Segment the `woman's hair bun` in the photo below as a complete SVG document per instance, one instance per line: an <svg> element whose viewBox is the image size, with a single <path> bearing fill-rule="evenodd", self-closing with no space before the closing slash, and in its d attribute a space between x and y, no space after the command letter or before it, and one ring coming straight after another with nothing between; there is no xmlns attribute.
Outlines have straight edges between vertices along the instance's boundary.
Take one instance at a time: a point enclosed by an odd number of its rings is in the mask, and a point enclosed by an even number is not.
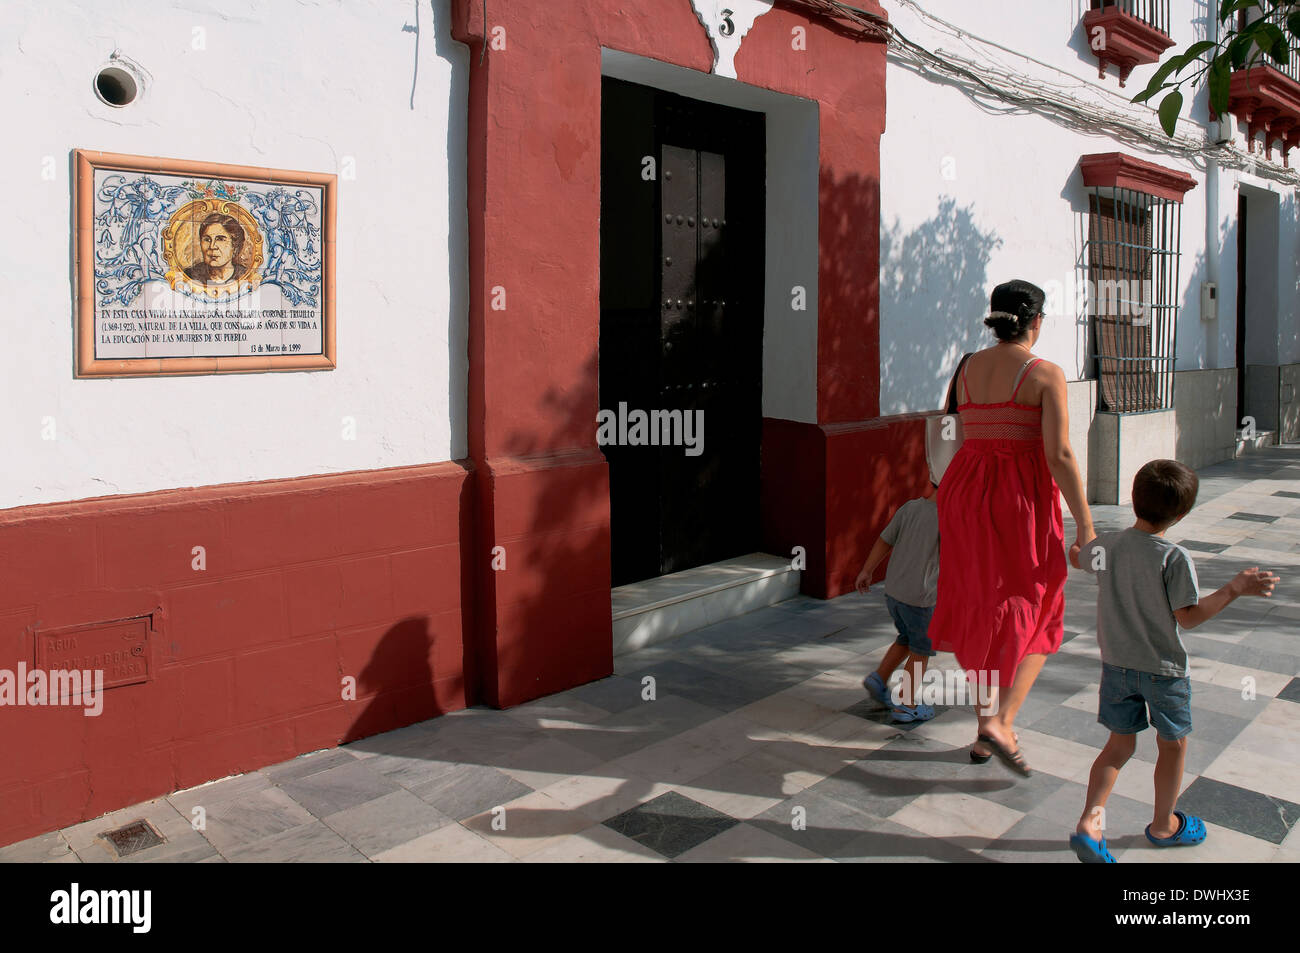
<svg viewBox="0 0 1300 953"><path fill-rule="evenodd" d="M1020 337L1028 330L1034 319L1042 313L1046 295L1041 289L1029 282L1017 279L998 285L994 290L990 299L991 312L983 322L993 330L999 340L1013 340Z"/></svg>

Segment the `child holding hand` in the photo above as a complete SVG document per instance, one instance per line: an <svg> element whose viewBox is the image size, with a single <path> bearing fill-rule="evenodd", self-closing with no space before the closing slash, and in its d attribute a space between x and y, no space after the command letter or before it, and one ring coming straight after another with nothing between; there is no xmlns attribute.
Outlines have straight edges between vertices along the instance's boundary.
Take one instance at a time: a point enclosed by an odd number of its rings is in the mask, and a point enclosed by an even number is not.
<svg viewBox="0 0 1300 953"><path fill-rule="evenodd" d="M855 581L855 588L862 594L869 590L873 573L881 561L890 557L885 582L886 603L898 633L897 640L888 650L878 668L864 679L863 684L873 699L892 710L892 720L902 723L931 720L936 714L932 705L917 704L916 693L929 660L935 653L927 631L936 601L939 563L939 538L938 515L935 493L937 486L932 479L922 497L905 502L895 513L872 548ZM891 698L886 682L901 663L904 667L899 699Z"/></svg>
<svg viewBox="0 0 1300 953"><path fill-rule="evenodd" d="M1194 563L1186 550L1164 538L1165 532L1193 509L1199 484L1195 471L1173 460L1153 460L1140 469L1131 489L1136 523L1125 531L1103 534L1070 555L1072 564L1098 576L1098 638L1102 659L1098 721L1111 731L1108 741L1091 769L1085 808L1069 844L1084 863L1115 863L1103 835L1104 807L1122 768L1135 751L1137 734L1150 724L1156 730L1158 755L1154 773L1155 793L1154 819L1146 829L1146 838L1157 847L1198 845L1207 837L1203 819L1176 811L1189 735L1192 729L1187 654L1179 633L1204 623L1241 596L1270 596L1280 577L1256 568L1244 570L1216 592L1201 598Z"/></svg>

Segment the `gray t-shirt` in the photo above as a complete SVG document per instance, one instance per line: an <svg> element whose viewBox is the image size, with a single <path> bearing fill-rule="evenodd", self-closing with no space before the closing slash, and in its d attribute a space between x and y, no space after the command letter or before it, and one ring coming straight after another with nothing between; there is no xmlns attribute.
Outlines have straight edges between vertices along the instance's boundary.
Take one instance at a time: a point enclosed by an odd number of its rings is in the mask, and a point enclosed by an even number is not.
<svg viewBox="0 0 1300 953"><path fill-rule="evenodd" d="M939 569L939 526L936 500L932 497L909 500L899 508L881 534L881 538L892 547L885 582L885 593L899 602L920 607L934 606L937 599L937 581Z"/></svg>
<svg viewBox="0 0 1300 953"><path fill-rule="evenodd" d="M1157 675L1180 677L1188 674L1186 652L1173 611L1199 603L1198 581L1194 564L1188 551L1164 538L1131 528L1122 531L1103 534L1084 547L1079 557L1081 567L1098 576L1098 640L1104 663Z"/></svg>

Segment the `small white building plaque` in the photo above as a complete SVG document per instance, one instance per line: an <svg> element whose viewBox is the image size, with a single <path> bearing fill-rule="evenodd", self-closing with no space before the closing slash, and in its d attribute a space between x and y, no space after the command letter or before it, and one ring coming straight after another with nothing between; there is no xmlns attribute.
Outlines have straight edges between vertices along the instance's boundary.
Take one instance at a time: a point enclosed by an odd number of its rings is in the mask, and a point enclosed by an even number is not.
<svg viewBox="0 0 1300 953"><path fill-rule="evenodd" d="M692 4L707 32L715 52L713 73L736 79L734 59L744 37L749 31L757 18L772 8L774 0L692 0Z"/></svg>

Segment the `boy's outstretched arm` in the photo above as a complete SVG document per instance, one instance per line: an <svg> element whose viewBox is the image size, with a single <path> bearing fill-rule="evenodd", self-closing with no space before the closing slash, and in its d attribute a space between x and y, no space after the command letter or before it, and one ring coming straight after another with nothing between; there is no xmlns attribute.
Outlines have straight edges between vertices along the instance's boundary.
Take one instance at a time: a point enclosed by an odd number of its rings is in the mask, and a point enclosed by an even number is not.
<svg viewBox="0 0 1300 953"><path fill-rule="evenodd" d="M1223 587L1211 594L1200 599L1198 604L1175 610L1174 615L1179 625L1186 629L1191 629L1214 617L1238 597L1246 595L1270 597L1276 584L1281 578L1271 573L1253 567L1242 571Z"/></svg>
<svg viewBox="0 0 1300 953"><path fill-rule="evenodd" d="M870 587L872 575L877 567L893 548L881 538L878 537L855 581L855 588L860 593L866 593Z"/></svg>

